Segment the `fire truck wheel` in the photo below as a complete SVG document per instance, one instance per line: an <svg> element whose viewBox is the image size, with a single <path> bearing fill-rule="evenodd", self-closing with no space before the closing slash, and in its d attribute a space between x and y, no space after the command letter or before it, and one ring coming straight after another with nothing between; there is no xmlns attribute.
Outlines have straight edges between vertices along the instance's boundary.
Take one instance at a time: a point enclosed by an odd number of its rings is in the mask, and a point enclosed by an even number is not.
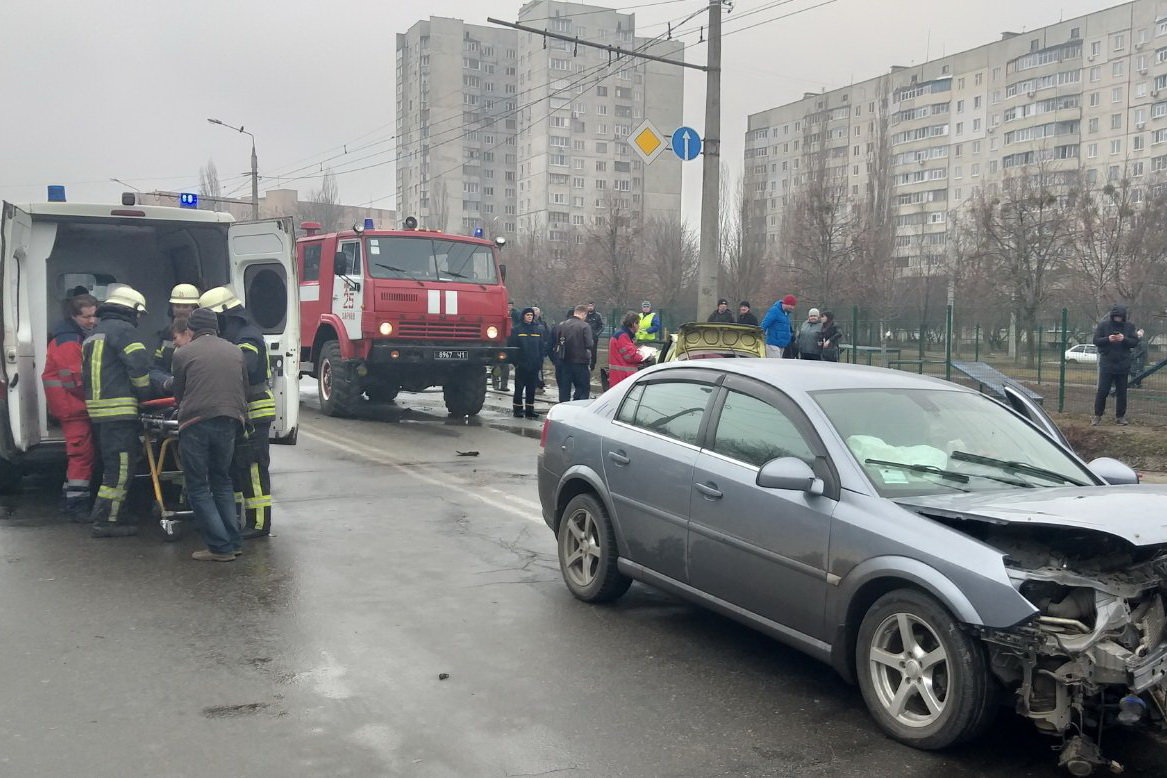
<svg viewBox="0 0 1167 778"><path fill-rule="evenodd" d="M338 342L332 339L324 343L320 351L318 374L318 390L321 412L328 416L339 417L351 416L359 401L361 392L358 380L342 359Z"/></svg>
<svg viewBox="0 0 1167 778"><path fill-rule="evenodd" d="M458 369L448 378L443 387L443 394L446 407L450 414L456 416L470 416L477 415L484 405L486 394L486 376L483 367L466 366Z"/></svg>
<svg viewBox="0 0 1167 778"><path fill-rule="evenodd" d="M6 460L0 459L0 494L12 494L19 491L21 486L23 475L23 471L20 466Z"/></svg>

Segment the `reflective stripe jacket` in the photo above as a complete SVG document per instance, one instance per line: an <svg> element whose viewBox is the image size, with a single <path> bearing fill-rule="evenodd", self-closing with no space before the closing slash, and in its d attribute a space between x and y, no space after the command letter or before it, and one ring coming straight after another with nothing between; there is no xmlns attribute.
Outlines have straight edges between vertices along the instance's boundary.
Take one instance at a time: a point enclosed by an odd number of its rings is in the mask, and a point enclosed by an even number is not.
<svg viewBox="0 0 1167 778"><path fill-rule="evenodd" d="M82 384L82 345L85 335L72 319L67 319L57 325L48 346L42 379L49 413L60 422L87 418L84 388Z"/></svg>
<svg viewBox="0 0 1167 778"><path fill-rule="evenodd" d="M221 327L223 338L237 345L242 350L248 374L247 398L249 419L252 424L261 423L271 423L275 418L275 403L274 396L270 388L270 363L267 353L267 347L260 329L252 320L246 309L241 306L229 310L222 314L225 325Z"/></svg>
<svg viewBox="0 0 1167 778"><path fill-rule="evenodd" d="M643 362L643 358L634 342L632 333L628 329L622 328L610 339L609 352L609 387L614 386L621 381L635 373L639 364Z"/></svg>
<svg viewBox="0 0 1167 778"><path fill-rule="evenodd" d="M150 397L149 381L150 355L144 344L139 341L133 314L121 306L103 306L97 310L100 320L92 334L82 344L85 405L92 423L138 420L138 400Z"/></svg>
<svg viewBox="0 0 1167 778"><path fill-rule="evenodd" d="M166 327L158 332L159 343L154 352L153 356L155 369L159 370L168 374L172 374L172 361L175 349L175 345L173 341L170 327Z"/></svg>
<svg viewBox="0 0 1167 778"><path fill-rule="evenodd" d="M639 342L649 342L657 340L660 331L659 318L655 311L647 314L641 314L638 329L635 335L635 340Z"/></svg>

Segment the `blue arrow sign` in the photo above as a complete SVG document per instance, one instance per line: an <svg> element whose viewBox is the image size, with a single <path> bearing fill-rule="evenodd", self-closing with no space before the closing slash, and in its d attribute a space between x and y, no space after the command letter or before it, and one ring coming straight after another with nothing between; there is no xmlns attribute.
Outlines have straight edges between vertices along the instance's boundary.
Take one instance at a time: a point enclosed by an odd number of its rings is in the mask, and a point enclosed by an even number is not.
<svg viewBox="0 0 1167 778"><path fill-rule="evenodd" d="M675 131L671 138L671 149L683 161L691 161L700 155L702 148L702 140L699 134L692 128L682 126Z"/></svg>

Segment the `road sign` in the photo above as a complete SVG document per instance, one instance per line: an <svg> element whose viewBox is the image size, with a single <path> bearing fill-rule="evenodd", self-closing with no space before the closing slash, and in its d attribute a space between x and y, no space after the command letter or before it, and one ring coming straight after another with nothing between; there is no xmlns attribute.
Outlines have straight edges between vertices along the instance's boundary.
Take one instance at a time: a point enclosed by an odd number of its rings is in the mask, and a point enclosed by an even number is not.
<svg viewBox="0 0 1167 778"><path fill-rule="evenodd" d="M192 208L198 208L198 195L194 193L179 193L179 204L181 207Z"/></svg>
<svg viewBox="0 0 1167 778"><path fill-rule="evenodd" d="M664 151L666 147L665 138L647 118L635 128L629 136L629 143L646 164L651 162Z"/></svg>
<svg viewBox="0 0 1167 778"><path fill-rule="evenodd" d="M696 158L701 154L702 146L702 138L693 128L682 126L673 133L671 139L671 149L683 161L690 161Z"/></svg>

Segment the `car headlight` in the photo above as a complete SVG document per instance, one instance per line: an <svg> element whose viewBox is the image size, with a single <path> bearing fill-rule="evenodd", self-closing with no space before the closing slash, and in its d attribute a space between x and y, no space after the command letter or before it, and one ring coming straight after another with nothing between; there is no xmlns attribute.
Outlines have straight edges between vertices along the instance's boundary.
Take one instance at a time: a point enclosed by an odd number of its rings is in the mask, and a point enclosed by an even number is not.
<svg viewBox="0 0 1167 778"><path fill-rule="evenodd" d="M386 336L391 335L393 331L393 325L389 322L382 322L379 327L379 331L381 335Z"/></svg>
<svg viewBox="0 0 1167 778"><path fill-rule="evenodd" d="M499 332L496 326L490 325L486 330L486 334L489 339L497 339Z"/></svg>

